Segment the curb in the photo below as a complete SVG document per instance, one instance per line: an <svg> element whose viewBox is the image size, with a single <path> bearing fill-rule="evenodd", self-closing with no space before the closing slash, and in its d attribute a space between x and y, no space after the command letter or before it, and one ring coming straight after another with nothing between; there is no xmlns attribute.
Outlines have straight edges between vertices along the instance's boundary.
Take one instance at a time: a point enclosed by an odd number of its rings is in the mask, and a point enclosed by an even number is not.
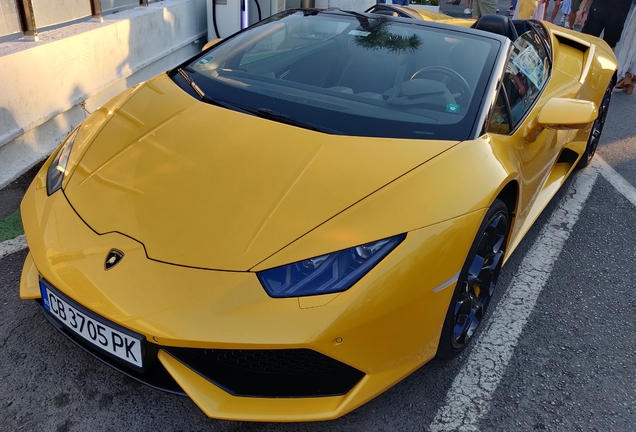
<svg viewBox="0 0 636 432"><path fill-rule="evenodd" d="M28 248L25 235L18 236L20 237L0 243L0 260L6 256L22 250Z"/></svg>

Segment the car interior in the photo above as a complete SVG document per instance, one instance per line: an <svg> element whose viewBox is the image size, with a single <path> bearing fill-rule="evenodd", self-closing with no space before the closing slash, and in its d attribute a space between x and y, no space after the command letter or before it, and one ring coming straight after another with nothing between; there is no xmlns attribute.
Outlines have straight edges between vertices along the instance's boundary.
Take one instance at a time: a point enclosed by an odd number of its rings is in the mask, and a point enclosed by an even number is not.
<svg viewBox="0 0 636 432"><path fill-rule="evenodd" d="M484 66L495 54L495 44L480 38L467 37L464 32L441 31L418 26L391 25L381 34L363 31L358 22L345 19L346 28L325 36L304 31L295 38L293 25L282 30L280 35L273 34L234 50L228 46L225 53L214 52L197 59L188 67L213 79L210 83L195 77L208 95L248 107L265 107L274 111L289 112L296 119L317 124L315 112L320 111L321 126L352 135L405 138L435 137L439 139L466 139L473 124L471 117L479 104L472 104L474 89L480 86L479 79L487 80L490 68ZM463 58L466 64L459 64L459 57Z"/></svg>
<svg viewBox="0 0 636 432"><path fill-rule="evenodd" d="M371 20L362 15L355 15L356 20L335 17L322 20L300 20L289 23L279 22L255 42L238 44L236 50L229 51L227 59L193 64L193 69L213 76L218 80L239 88L249 88L263 95L270 95L347 113L358 113L364 116L441 125L457 123L482 96L475 97L475 92L487 82L490 72L486 62L494 60L496 42L474 36L464 31L431 27L409 26L407 22L390 20L382 10L378 12L379 20ZM503 15L483 16L472 25L476 29L502 35L513 41L518 39L518 31L533 30L532 24L523 20L513 21Z"/></svg>
<svg viewBox="0 0 636 432"><path fill-rule="evenodd" d="M469 104L483 68L490 48L487 43L464 35L432 30L413 30L405 26L395 25L377 31L378 37L374 39L376 32L364 32L350 28L320 43L295 49L282 56L274 56L253 62L241 61L240 68L253 75L316 87L326 94L339 94L341 98L382 105L389 103L395 108L413 110L416 106L446 113L448 104L459 104L465 107ZM286 44L294 43L286 40L278 48L284 51ZM359 32L364 35L351 36L352 32Z"/></svg>
<svg viewBox="0 0 636 432"><path fill-rule="evenodd" d="M429 48L442 46L446 41L424 44L418 49L428 51L416 57L404 54L381 51L374 52L369 55L368 50L354 43L353 39L348 42L348 48L351 58L344 66L344 72L331 87L328 82L323 83L323 88L348 94L382 100L396 100L395 95L401 84L418 79L419 84L408 82L406 90L411 96L434 93L438 96L428 100L444 107L447 103L464 102L471 97L478 77L475 71L479 71L485 62L483 58L475 47L461 41L454 41L447 51ZM477 20L471 27L480 30L502 35L514 42L520 34L532 29L531 25L524 20L512 20L502 15L486 15ZM408 17L412 18L407 12L387 9L385 5L378 5L372 14ZM424 81L432 81L443 82L449 91L444 93L440 87Z"/></svg>
<svg viewBox="0 0 636 432"><path fill-rule="evenodd" d="M513 42L517 39L518 33L515 24L508 17L501 15L484 15L475 21L475 23L470 27L476 29L493 33L508 37Z"/></svg>

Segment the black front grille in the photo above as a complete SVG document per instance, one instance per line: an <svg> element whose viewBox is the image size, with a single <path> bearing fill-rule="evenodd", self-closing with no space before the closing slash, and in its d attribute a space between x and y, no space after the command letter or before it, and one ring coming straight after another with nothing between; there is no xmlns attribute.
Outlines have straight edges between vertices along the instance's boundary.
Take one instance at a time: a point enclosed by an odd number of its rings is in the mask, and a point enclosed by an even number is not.
<svg viewBox="0 0 636 432"><path fill-rule="evenodd" d="M365 373L310 349L254 350L234 350L171 348L164 348L167 352L187 366L233 395L257 397L311 397L344 395L356 385Z"/></svg>

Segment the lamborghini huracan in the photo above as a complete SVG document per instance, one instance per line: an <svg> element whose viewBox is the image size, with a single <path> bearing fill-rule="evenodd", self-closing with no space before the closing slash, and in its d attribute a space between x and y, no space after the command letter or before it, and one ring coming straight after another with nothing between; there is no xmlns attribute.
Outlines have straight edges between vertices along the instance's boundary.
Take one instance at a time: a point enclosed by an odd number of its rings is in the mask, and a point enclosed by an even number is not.
<svg viewBox="0 0 636 432"><path fill-rule="evenodd" d="M200 54L171 70L125 91L88 116L47 160L23 199L21 211L29 248L20 283L20 297L35 300L50 323L88 352L117 369L153 387L189 396L210 418L261 421L302 421L336 419L373 398L435 357L451 358L468 346L485 316L500 270L548 202L572 172L591 163L608 110L617 64L611 49L602 40L536 21L489 16L459 25L384 14L291 9L227 38L210 42Z"/></svg>

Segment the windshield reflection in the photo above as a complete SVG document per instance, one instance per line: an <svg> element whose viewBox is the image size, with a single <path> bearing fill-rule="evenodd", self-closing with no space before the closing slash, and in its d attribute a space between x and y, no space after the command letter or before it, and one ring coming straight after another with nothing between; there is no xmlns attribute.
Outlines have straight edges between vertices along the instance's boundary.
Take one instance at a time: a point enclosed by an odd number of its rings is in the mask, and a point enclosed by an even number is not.
<svg viewBox="0 0 636 432"><path fill-rule="evenodd" d="M391 32L392 28L391 23L384 17L372 20L358 18L360 25L367 34L356 35L354 39L358 46L371 50L375 50L384 49L393 54L413 53L417 51L422 44L422 40L419 35L415 34L410 35L402 35Z"/></svg>

